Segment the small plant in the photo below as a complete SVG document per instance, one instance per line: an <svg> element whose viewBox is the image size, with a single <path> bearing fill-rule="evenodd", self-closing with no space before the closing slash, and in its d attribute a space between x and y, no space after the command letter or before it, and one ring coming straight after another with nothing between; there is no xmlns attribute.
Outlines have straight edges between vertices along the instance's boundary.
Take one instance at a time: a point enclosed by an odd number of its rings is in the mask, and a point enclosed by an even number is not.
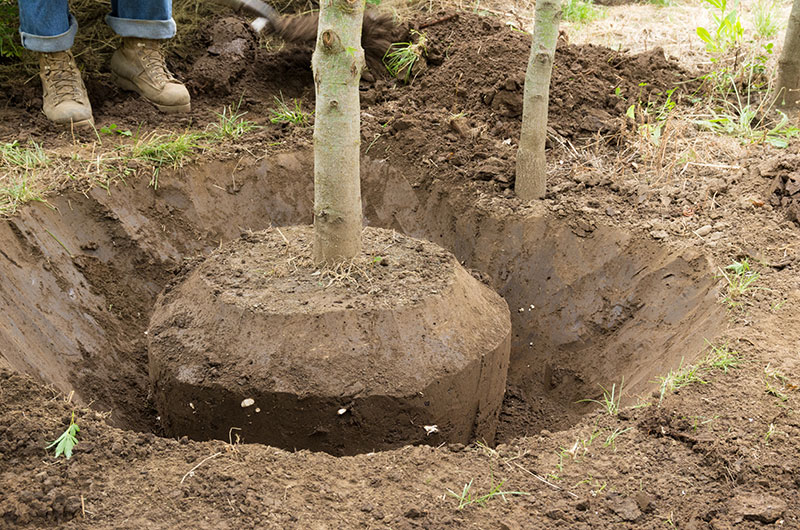
<svg viewBox="0 0 800 530"><path fill-rule="evenodd" d="M753 22L754 28L757 36L763 39L774 37L778 33L779 25L775 16L780 6L776 0L757 0L752 10Z"/></svg>
<svg viewBox="0 0 800 530"><path fill-rule="evenodd" d="M579 400L578 402L592 402L601 405L606 412L610 415L615 415L619 413L622 390L624 382L624 377L619 387L619 393L617 393L616 385L614 382L610 391L601 385L599 385L603 392L602 400L588 399Z"/></svg>
<svg viewBox="0 0 800 530"><path fill-rule="evenodd" d="M770 442L771 437L775 434L776 430L774 423L770 423L770 424L767 431L764 436L764 441L767 446Z"/></svg>
<svg viewBox="0 0 800 530"><path fill-rule="evenodd" d="M594 4L593 0L568 0L562 4L562 16L564 20L579 24L584 24L603 17L605 14L603 10L597 8Z"/></svg>
<svg viewBox="0 0 800 530"><path fill-rule="evenodd" d="M502 487L505 481L495 484L492 474L491 482L492 484L489 492L483 495L474 494L472 490L473 479L465 485L460 494L448 489L448 494L456 498L459 502L456 510L461 510L466 507L473 504L480 505L485 505L490 500L496 497L500 497L507 502L506 495L510 496L517 495L517 496L530 495L529 493L516 491L503 491Z"/></svg>
<svg viewBox="0 0 800 530"><path fill-rule="evenodd" d="M765 393L774 396L783 402L788 401L789 397L785 392L789 390L797 390L797 387L789 382L788 378L781 371L774 369L772 369L768 363L764 370L763 378L765 385Z"/></svg>
<svg viewBox="0 0 800 530"><path fill-rule="evenodd" d="M730 368L735 368L741 364L741 357L738 351L728 349L727 344L716 346L708 342L708 344L711 350L707 357L701 362L711 368L720 370L727 373Z"/></svg>
<svg viewBox="0 0 800 530"><path fill-rule="evenodd" d="M743 37L743 29L740 18L736 9L738 6L738 2L734 2L729 11L728 0L705 0L706 6L711 12L712 20L715 27L711 27L711 31L703 27L696 28L696 33L706 44L706 49L710 52L719 53L724 52L731 48L738 46Z"/></svg>
<svg viewBox="0 0 800 530"><path fill-rule="evenodd" d="M303 127L309 124L310 117L314 113L306 114L303 110L299 99L293 99L293 107L290 108L281 94L281 97L273 97L278 108L270 110L273 116L270 120L272 124L279 124L288 123Z"/></svg>
<svg viewBox="0 0 800 530"><path fill-rule="evenodd" d="M729 296L734 297L740 296L746 293L752 288L752 284L759 279L760 273L752 271L748 259L746 258L741 261L735 261L731 264L720 270L728 285ZM727 273L726 270L731 272Z"/></svg>
<svg viewBox="0 0 800 530"><path fill-rule="evenodd" d="M248 121L244 117L248 112L240 112L240 108L242 100L240 99L235 108L231 105L223 108L221 113L215 113L218 118L218 122L209 125L210 133L211 137L216 140L229 139L237 139L258 126L254 122Z"/></svg>
<svg viewBox="0 0 800 530"><path fill-rule="evenodd" d="M394 77L408 83L412 74L413 67L417 62L427 51L426 45L427 37L423 34L413 30L410 33L417 38L417 42L404 42L392 43L383 58L383 63L389 73Z"/></svg>
<svg viewBox="0 0 800 530"><path fill-rule="evenodd" d="M120 128L117 124L110 124L102 127L99 131L100 133L108 135L116 134L122 136L130 137L134 134L129 130L124 130Z"/></svg>
<svg viewBox="0 0 800 530"><path fill-rule="evenodd" d="M55 452L54 457L57 458L63 454L68 459L72 458L73 448L78 444L77 435L80 429L75 420L75 413L73 410L71 417L70 423L67 429L54 441L45 448L49 449L55 446Z"/></svg>

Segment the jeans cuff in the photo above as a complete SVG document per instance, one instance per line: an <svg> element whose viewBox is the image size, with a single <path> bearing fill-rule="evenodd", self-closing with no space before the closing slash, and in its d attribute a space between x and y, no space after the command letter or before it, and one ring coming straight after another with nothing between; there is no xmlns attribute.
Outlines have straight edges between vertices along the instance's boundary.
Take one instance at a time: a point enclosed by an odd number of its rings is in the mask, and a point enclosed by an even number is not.
<svg viewBox="0 0 800 530"><path fill-rule="evenodd" d="M105 19L107 23L118 36L125 37L131 37L149 39L165 39L172 38L176 32L176 24L174 19L164 20L151 20L133 19L114 17L108 14Z"/></svg>
<svg viewBox="0 0 800 530"><path fill-rule="evenodd" d="M23 47L28 50L36 52L59 52L68 50L73 46L74 40L78 27L76 19L70 13L69 18L69 29L65 32L61 34L53 36L40 36L27 33L20 31L20 35Z"/></svg>

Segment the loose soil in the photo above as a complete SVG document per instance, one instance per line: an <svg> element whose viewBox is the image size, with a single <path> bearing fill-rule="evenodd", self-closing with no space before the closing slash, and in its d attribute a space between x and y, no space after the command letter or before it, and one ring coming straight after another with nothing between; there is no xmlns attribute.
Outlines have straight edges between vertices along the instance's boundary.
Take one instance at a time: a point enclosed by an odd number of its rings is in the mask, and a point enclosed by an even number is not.
<svg viewBox="0 0 800 530"><path fill-rule="evenodd" d="M301 98L308 111L313 97L309 47L261 48L242 20L212 20L197 36L196 52L168 60L194 93L191 116L162 116L106 83L106 70L86 73L98 124L134 130L202 128L218 119L213 113L241 98L242 110L264 127L225 149L198 154L190 166L160 173L158 191L148 186L151 174L139 167L107 190L66 187L46 204L31 204L0 226L0 355L0 527L133 528L638 528L759 528L766 524L800 527L800 424L796 412L800 359L798 226L791 217L798 164L796 144L786 150L732 147L726 164L687 163L678 175L653 178L643 170L652 160L638 149L624 110L638 101L663 104L665 91L676 87L675 100L692 91L691 76L657 50L636 56L596 46L559 44L553 76L549 196L533 205L522 204L511 192L527 38L489 18L466 13L423 29L431 42L426 67L408 87L377 73L362 85L364 213L368 223L439 243L506 299L512 311L512 358L498 438L480 444L420 445L349 457L237 442L235 429L227 440L202 442L164 437L148 391L146 332L156 296L190 262L250 230L311 222L311 130L267 122L275 97ZM40 90L35 80L1 86L8 97L0 127L2 142L33 139L50 147L87 151L101 147L92 134L55 133L39 112ZM725 370L703 364L698 382L661 395L658 378L699 362L711 349L706 342L740 352L742 362ZM761 275L751 291L732 296L719 269L745 257ZM43 448L63 431L74 408L81 428L74 458L54 461ZM604 399L600 388L623 390L622 411L611 415L584 399ZM501 490L526 493L480 498L502 482ZM414 21L417 26L442 18L443 12Z"/></svg>

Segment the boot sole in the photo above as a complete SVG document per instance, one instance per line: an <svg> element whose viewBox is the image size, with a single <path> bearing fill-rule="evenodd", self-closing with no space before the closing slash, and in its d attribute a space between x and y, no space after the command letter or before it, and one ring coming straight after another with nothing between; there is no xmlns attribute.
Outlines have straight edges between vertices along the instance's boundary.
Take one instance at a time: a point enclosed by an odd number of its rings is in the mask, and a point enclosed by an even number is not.
<svg viewBox="0 0 800 530"><path fill-rule="evenodd" d="M180 105L164 105L157 103L143 95L135 84L113 72L112 74L112 81L124 90L135 92L155 107L160 111L166 113L188 113L191 109L191 103Z"/></svg>
<svg viewBox="0 0 800 530"><path fill-rule="evenodd" d="M72 127L77 128L85 128L94 127L94 122L93 118L79 121L59 122L52 122L61 127L68 128Z"/></svg>

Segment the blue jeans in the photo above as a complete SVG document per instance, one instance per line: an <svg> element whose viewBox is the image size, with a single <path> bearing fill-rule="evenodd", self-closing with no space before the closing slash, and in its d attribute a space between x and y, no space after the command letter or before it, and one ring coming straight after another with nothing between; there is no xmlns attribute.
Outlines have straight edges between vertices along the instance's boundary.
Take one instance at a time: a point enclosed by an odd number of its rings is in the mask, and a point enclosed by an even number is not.
<svg viewBox="0 0 800 530"><path fill-rule="evenodd" d="M68 0L19 0L20 24L20 34L23 46L27 49L39 52L54 52L67 50L72 47L77 29L77 22L69 12ZM117 34L123 37L134 37L152 39L164 39L173 37L177 27L172 17L172 0L111 0L112 9L110 14L106 16L106 21Z"/></svg>

